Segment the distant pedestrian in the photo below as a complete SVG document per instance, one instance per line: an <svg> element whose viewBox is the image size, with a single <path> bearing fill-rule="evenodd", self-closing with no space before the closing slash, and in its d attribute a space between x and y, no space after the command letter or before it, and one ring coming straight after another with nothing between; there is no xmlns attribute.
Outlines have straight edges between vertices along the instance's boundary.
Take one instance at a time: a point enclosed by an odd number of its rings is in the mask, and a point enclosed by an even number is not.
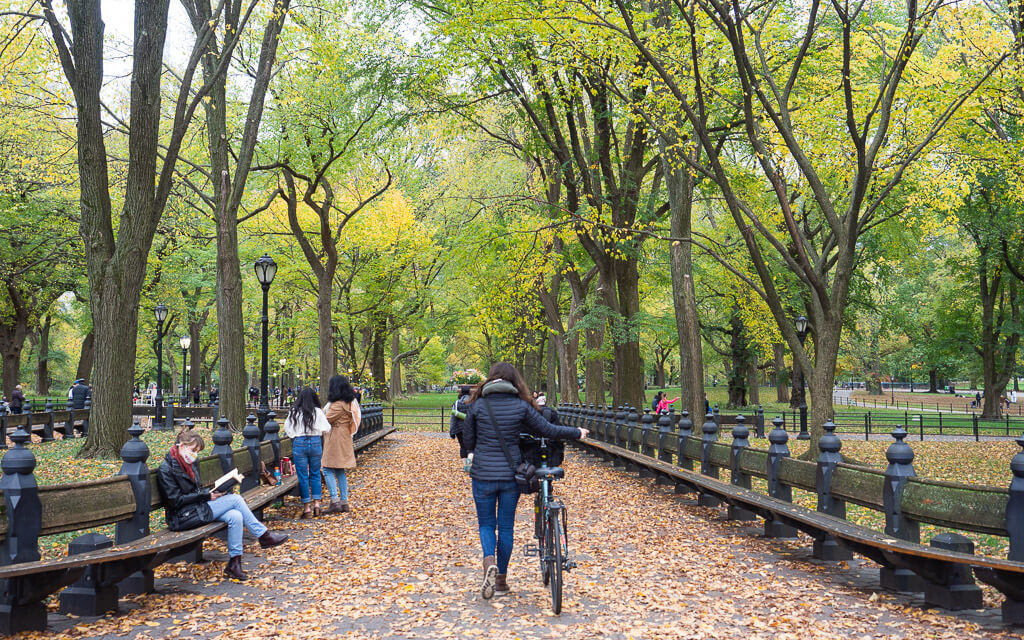
<svg viewBox="0 0 1024 640"><path fill-rule="evenodd" d="M321 513L322 484L320 479L323 450L322 435L330 431L331 427L321 406L320 399L312 389L306 388L301 391L285 421L285 434L292 438L292 456L295 464L301 498L304 508L300 518L307 519Z"/></svg>
<svg viewBox="0 0 1024 640"><path fill-rule="evenodd" d="M84 380L78 380L71 390L71 400L73 409L84 409L87 398L90 396L90 390L89 386L85 384Z"/></svg>
<svg viewBox="0 0 1024 640"><path fill-rule="evenodd" d="M361 423L361 408L348 377L336 375L329 379L328 402L324 409L331 429L324 437L324 452L322 462L324 479L327 485L330 498L330 504L324 513L350 512L348 489L347 471L356 468L356 461L353 438Z"/></svg>
<svg viewBox="0 0 1024 640"><path fill-rule="evenodd" d="M462 385L459 389L459 396L456 401L452 406L449 432L451 438L458 440L460 450L459 455L463 462L463 468L464 472L469 473L471 468L473 453L466 448L463 434L466 416L469 407L468 403L470 395L470 387L467 385Z"/></svg>
<svg viewBox="0 0 1024 640"><path fill-rule="evenodd" d="M14 391L12 394L10 403L11 413L18 414L22 413L23 407L26 399L20 384L15 387Z"/></svg>
<svg viewBox="0 0 1024 640"><path fill-rule="evenodd" d="M197 386L192 389L192 399L193 405L199 405L201 395L200 388Z"/></svg>
<svg viewBox="0 0 1024 640"><path fill-rule="evenodd" d="M652 400L651 405L651 411L656 413L661 400L664 395L664 392L658 390Z"/></svg>
<svg viewBox="0 0 1024 640"><path fill-rule="evenodd" d="M211 405L217 404L219 397L219 391L217 387L211 387L209 394L209 401Z"/></svg>
<svg viewBox="0 0 1024 640"><path fill-rule="evenodd" d="M669 409L669 406L681 398L677 397L669 401L666 394L662 393L662 397L657 406L656 411L657 414L667 413Z"/></svg>
<svg viewBox="0 0 1024 640"><path fill-rule="evenodd" d="M979 392L976 392L975 397L975 404L974 406L980 407L981 405L982 397L979 390Z"/></svg>

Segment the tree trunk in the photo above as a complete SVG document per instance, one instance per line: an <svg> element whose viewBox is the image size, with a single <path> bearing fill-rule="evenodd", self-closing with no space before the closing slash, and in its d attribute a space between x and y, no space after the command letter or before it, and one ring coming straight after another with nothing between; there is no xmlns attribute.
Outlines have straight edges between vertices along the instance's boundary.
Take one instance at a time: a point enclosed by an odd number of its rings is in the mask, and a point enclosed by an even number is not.
<svg viewBox="0 0 1024 640"><path fill-rule="evenodd" d="M388 394L383 391L386 389L385 352L385 344L387 328L385 321L379 320L376 324L373 331L373 338L371 344L371 374L373 381L373 386L375 393L378 397L388 397Z"/></svg>
<svg viewBox="0 0 1024 640"><path fill-rule="evenodd" d="M747 378L749 358L743 327L738 308L734 308L730 317L730 361L727 371L728 399L728 408L738 409L747 405L746 393L747 389Z"/></svg>
<svg viewBox="0 0 1024 640"><path fill-rule="evenodd" d="M399 331L393 327L391 341L391 367L390 378L388 382L389 393L386 400L392 400L402 393L402 372L401 360L399 359L400 351L400 338Z"/></svg>
<svg viewBox="0 0 1024 640"><path fill-rule="evenodd" d="M666 377L664 363L664 359L662 359L657 362L655 367L654 386L660 389L666 387Z"/></svg>
<svg viewBox="0 0 1024 640"><path fill-rule="evenodd" d="M557 336L553 334L548 335L546 354L546 393L548 403L552 406L557 406L559 401L558 385L558 374L559 368L557 348L555 343Z"/></svg>
<svg viewBox="0 0 1024 640"><path fill-rule="evenodd" d="M640 312L639 291L639 274L637 261L633 259L620 262L616 281L618 292L620 317L614 321L618 325L614 351L614 405L644 407L644 370L640 347L638 328L634 326L634 317Z"/></svg>
<svg viewBox="0 0 1024 640"><path fill-rule="evenodd" d="M604 359L597 355L602 348L604 339L604 326L585 329L585 344L588 354L585 363L585 399L588 404L601 405L606 404L604 380Z"/></svg>
<svg viewBox="0 0 1024 640"><path fill-rule="evenodd" d="M747 380L747 390L748 402L750 406L755 406L760 404L759 390L760 384L758 377L758 372L757 363L752 356L748 365Z"/></svg>
<svg viewBox="0 0 1024 640"><path fill-rule="evenodd" d="M222 55L232 55L228 42L219 42L217 37L210 38L202 63L204 80L210 85L209 100L204 103L205 110L211 181L214 189L215 215L217 226L217 291L216 296L218 333L220 410L237 429L245 423L247 394L245 356L246 352L242 309L243 285L239 260L237 232L238 222L237 217L251 165L266 95L276 57L280 31L287 16L290 0L277 0L271 17L266 23L243 132L238 149L234 151L235 167L231 175L228 132L226 121L227 108L226 93L227 78L220 61ZM195 33L200 34L213 20L213 9L208 1L194 3L197 12L190 15ZM241 4L230 10L234 15L225 21L237 26Z"/></svg>
<svg viewBox="0 0 1024 640"><path fill-rule="evenodd" d="M938 383L937 370L933 368L928 371L929 377L929 386L928 393L938 393Z"/></svg>
<svg viewBox="0 0 1024 640"><path fill-rule="evenodd" d="M91 376L95 351L95 335L93 331L89 331L84 338L81 344L80 353L76 374L76 379L84 379L88 381Z"/></svg>
<svg viewBox="0 0 1024 640"><path fill-rule="evenodd" d="M320 389L329 389L329 379L336 374L336 365L334 331L332 315L333 285L336 268L329 259L327 266L318 277L317 315L319 332L318 337L318 348L320 367ZM383 377L379 381L383 384Z"/></svg>
<svg viewBox="0 0 1024 640"><path fill-rule="evenodd" d="M798 360L794 357L791 372L791 383L790 398L789 402L792 409L797 409L804 402L805 394L805 390L801 388L801 373L800 364Z"/></svg>
<svg viewBox="0 0 1024 640"><path fill-rule="evenodd" d="M785 403L789 402L789 381L787 378L784 357L784 343L773 343L773 349L775 376L774 381L778 403Z"/></svg>
<svg viewBox="0 0 1024 640"><path fill-rule="evenodd" d="M8 321L0 324L0 353L3 359L3 395L9 399L15 388L19 383L22 350L28 335L28 314L20 310L15 305L14 316Z"/></svg>
<svg viewBox="0 0 1024 640"><path fill-rule="evenodd" d="M49 395L50 376L48 367L49 361L49 338L52 321L52 317L47 315L39 330L35 389L37 393L44 396Z"/></svg>
<svg viewBox="0 0 1024 640"><path fill-rule="evenodd" d="M670 246L670 253L673 299L680 354L680 381L682 404L696 424L704 414L705 400L703 354L692 267L692 247L691 242L693 181L685 162L669 151L663 136L659 141L671 213L670 232L674 239Z"/></svg>

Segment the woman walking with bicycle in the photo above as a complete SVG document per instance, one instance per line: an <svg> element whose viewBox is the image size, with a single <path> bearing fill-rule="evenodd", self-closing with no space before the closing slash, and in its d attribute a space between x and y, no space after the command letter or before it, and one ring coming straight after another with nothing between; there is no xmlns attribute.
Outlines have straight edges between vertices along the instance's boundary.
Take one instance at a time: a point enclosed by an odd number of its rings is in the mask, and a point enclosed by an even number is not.
<svg viewBox="0 0 1024 640"><path fill-rule="evenodd" d="M552 425L540 414L530 392L518 371L511 364L500 362L491 367L487 379L473 390L463 430L463 440L468 450L474 453L470 474L483 556L484 577L481 592L483 599L508 594L507 571L512 551L515 513L520 491L515 480L514 469L523 459L519 444L519 434L524 431L546 438L565 440L585 438L588 430Z"/></svg>

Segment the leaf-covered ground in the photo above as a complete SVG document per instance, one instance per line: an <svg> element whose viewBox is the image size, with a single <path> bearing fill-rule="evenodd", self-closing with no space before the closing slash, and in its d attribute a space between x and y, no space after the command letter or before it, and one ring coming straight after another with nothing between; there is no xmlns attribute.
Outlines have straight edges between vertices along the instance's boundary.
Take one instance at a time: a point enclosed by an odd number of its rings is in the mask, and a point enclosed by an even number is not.
<svg viewBox="0 0 1024 640"><path fill-rule="evenodd" d="M705 509L656 486L571 452L566 463L567 478L557 486L569 509L571 546L580 567L567 576L564 614L554 617L534 559L521 554L532 533L532 501L521 500L517 520L516 547L510 572L512 595L487 602L479 598L480 555L468 478L461 469L453 442L440 434L405 433L390 437L360 459L360 468L351 476L353 513L300 522L294 498L283 509L267 511L271 527L292 533L294 541L265 552L248 543L245 564L252 578L245 584L222 579L223 543L207 542L207 565L165 565L158 570L158 593L123 601L124 614L80 621L53 616L52 632L21 637L98 638L389 638L779 638L1020 638L1000 628L995 610L974 618L920 610L900 598L860 589L844 568L805 563L807 541L771 542L752 536L750 528L723 521L716 510Z"/></svg>

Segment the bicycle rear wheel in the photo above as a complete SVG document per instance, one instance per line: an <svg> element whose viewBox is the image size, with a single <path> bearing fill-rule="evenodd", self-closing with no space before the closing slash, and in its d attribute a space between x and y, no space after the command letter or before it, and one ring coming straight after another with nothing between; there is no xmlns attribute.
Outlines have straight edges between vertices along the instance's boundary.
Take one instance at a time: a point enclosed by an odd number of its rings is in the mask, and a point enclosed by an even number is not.
<svg viewBox="0 0 1024 640"><path fill-rule="evenodd" d="M558 510L551 510L548 517L546 542L545 546L548 563L549 579L549 584L552 601L552 608L555 614L560 614L562 607L563 569L563 533Z"/></svg>

